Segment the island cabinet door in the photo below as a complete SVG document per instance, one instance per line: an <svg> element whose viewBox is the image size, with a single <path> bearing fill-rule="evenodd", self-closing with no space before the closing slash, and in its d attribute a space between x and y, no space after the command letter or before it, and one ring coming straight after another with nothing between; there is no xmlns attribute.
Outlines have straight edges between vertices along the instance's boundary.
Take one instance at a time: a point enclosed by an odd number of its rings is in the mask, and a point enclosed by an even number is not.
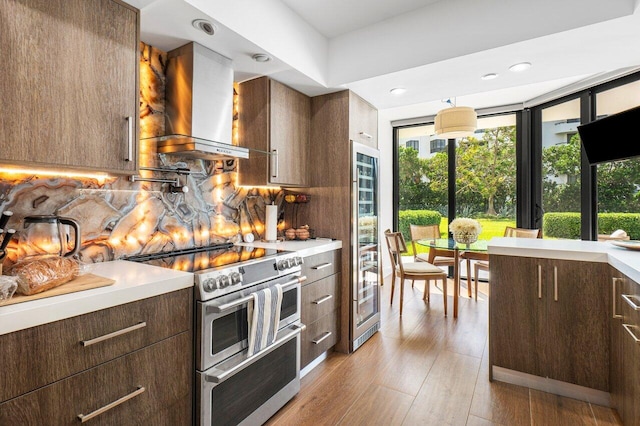
<svg viewBox="0 0 640 426"><path fill-rule="evenodd" d="M544 326L539 328L541 332L546 338L545 350L540 353L541 362L545 367L547 377L557 380L609 392L609 312L611 305L611 287L608 263L556 260L544 260L543 264L546 307Z"/></svg>
<svg viewBox="0 0 640 426"><path fill-rule="evenodd" d="M610 376L609 374L610 386L611 406L616 409L621 416L623 415L623 376L624 378L622 343L623 335L622 306L623 300L621 296L623 294L626 281L621 274L611 267L610 283L612 291L612 298L609 318L610 328Z"/></svg>
<svg viewBox="0 0 640 426"><path fill-rule="evenodd" d="M489 307L490 335L490 356L492 365L536 375L542 375L536 353L540 350L541 346L539 339L541 334L538 330L538 319L544 299L539 298L540 260L535 258L510 256L492 255L490 265L491 286Z"/></svg>
<svg viewBox="0 0 640 426"><path fill-rule="evenodd" d="M622 346L622 387L623 409L619 411L625 425L640 425L640 310L638 306L640 303L640 285L631 279L625 278L622 294L621 312L623 316L620 327L622 330L621 342Z"/></svg>

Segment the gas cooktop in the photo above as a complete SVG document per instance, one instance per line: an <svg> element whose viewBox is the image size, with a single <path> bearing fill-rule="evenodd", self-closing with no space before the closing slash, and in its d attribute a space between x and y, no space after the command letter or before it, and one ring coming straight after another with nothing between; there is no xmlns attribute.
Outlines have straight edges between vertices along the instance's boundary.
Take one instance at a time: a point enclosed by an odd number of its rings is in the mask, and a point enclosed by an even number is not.
<svg viewBox="0 0 640 426"><path fill-rule="evenodd" d="M126 260L166 268L194 273L194 281L197 288L196 296L198 300L206 300L249 288L258 284L280 277L300 272L303 261L296 253L277 249L256 248L249 246L236 246L229 243L219 245L191 248L179 250L131 256L124 258Z"/></svg>
<svg viewBox="0 0 640 426"><path fill-rule="evenodd" d="M190 248L171 251L136 255L123 258L132 261L170 269L179 270L187 272L197 272L221 267L251 260L272 257L282 253L288 253L284 250L236 246L231 243L222 244Z"/></svg>

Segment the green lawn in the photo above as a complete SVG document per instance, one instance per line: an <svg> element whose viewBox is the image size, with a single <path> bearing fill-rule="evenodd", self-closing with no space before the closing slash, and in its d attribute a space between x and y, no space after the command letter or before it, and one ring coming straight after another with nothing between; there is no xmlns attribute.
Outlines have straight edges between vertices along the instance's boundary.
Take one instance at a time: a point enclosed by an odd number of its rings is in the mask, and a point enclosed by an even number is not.
<svg viewBox="0 0 640 426"><path fill-rule="evenodd" d="M477 219L480 223L483 231L480 233L479 238L489 240L494 237L498 237L503 236L505 227L510 226L515 227L515 220L503 219ZM440 232L443 237L449 234L447 227L448 222L447 218L442 218L440 226ZM413 250L409 241L407 241L408 255L413 255ZM428 247L419 246L417 248L420 253L429 251Z"/></svg>

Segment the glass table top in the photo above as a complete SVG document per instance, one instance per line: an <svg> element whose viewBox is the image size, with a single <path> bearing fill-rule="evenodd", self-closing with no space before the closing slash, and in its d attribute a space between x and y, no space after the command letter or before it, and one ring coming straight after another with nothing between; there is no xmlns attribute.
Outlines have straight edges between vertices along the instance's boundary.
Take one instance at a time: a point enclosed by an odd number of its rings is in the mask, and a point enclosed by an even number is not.
<svg viewBox="0 0 640 426"><path fill-rule="evenodd" d="M417 243L424 246L437 248L444 249L452 250L456 249L465 251L486 252L488 251L488 244L489 240L485 240L479 239L475 242L470 244L459 243L451 238L443 238L439 239L432 239L418 240Z"/></svg>

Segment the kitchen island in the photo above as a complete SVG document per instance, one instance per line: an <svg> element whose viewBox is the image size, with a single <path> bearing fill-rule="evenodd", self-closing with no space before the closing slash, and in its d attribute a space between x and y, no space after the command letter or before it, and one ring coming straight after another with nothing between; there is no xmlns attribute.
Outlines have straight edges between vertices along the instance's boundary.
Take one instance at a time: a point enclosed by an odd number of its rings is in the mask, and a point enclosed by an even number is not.
<svg viewBox="0 0 640 426"><path fill-rule="evenodd" d="M622 412L618 399L637 401L639 395L616 398L613 391L621 386L616 378L617 370L622 369L619 338L628 337L637 346L634 340L620 332L624 324L633 331L640 324L627 324L634 319L631 315L622 315L626 303L624 298L640 292L640 252L618 247L608 242L504 238L497 238L490 241L489 351L490 379L507 382L616 408ZM637 351L627 354L626 364L639 362ZM638 376L637 370L629 369L626 374Z"/></svg>

